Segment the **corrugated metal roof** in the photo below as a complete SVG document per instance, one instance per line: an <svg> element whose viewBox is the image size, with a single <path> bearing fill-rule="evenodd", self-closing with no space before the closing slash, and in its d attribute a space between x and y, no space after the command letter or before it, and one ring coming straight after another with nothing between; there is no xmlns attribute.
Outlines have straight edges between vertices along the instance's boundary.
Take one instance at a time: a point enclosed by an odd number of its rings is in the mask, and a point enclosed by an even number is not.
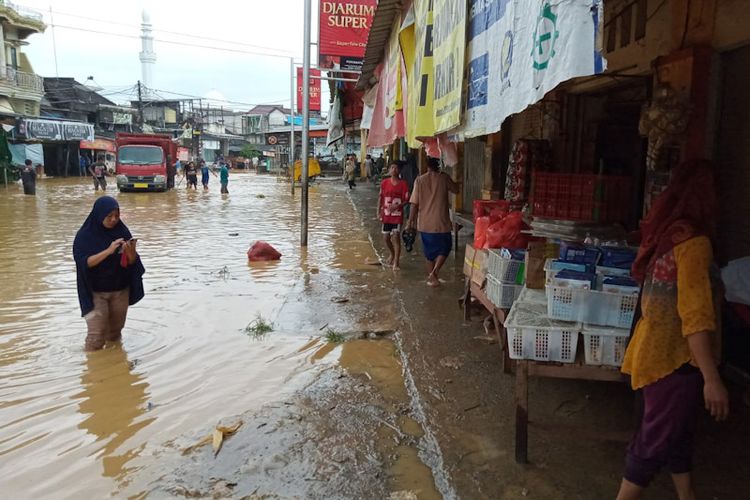
<svg viewBox="0 0 750 500"><path fill-rule="evenodd" d="M356 85L357 89L364 89L371 86L370 81L377 66L383 60L385 47L390 36L394 20L401 13L403 5L401 0L380 0L377 7L370 31L368 36L368 40L361 74Z"/></svg>

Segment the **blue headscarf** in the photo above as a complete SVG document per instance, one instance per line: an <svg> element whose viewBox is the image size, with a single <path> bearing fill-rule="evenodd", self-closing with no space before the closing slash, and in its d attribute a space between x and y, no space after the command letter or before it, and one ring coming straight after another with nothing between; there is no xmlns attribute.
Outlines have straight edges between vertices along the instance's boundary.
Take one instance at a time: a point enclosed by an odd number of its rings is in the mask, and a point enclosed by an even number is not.
<svg viewBox="0 0 750 500"><path fill-rule="evenodd" d="M73 254L76 265L77 275L77 287L80 307L83 317L93 310L93 292L89 267L87 261L90 256L97 254L109 247L112 242L120 238L127 240L131 239L132 235L126 225L120 220L114 228L108 230L103 224L104 219L114 210L119 210L119 204L115 199L109 196L102 196L96 200L90 213L77 233L73 245ZM130 291L129 304L132 305L138 302L144 295L142 277L145 270L138 256L136 263L128 268L130 275Z"/></svg>

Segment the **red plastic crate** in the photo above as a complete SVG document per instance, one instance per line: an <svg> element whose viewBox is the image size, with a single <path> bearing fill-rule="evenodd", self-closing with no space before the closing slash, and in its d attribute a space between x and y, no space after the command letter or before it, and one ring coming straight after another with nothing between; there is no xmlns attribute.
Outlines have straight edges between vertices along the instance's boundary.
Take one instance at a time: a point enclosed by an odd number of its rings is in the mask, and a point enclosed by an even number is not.
<svg viewBox="0 0 750 500"><path fill-rule="evenodd" d="M540 172L534 172L531 196L532 212L534 216L586 222L627 222L630 215L632 181L629 177L619 176L599 176L592 174L567 174ZM600 203L594 200L598 181L603 183L603 199Z"/></svg>

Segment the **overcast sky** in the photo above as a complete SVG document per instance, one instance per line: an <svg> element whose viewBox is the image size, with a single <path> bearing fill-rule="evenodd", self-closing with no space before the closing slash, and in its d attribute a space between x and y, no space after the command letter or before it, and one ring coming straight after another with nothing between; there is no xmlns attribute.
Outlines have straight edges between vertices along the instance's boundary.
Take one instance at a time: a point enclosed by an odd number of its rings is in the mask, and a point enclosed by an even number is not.
<svg viewBox="0 0 750 500"><path fill-rule="evenodd" d="M18 4L39 10L48 26L46 32L28 37L29 45L24 48L36 73L45 76L73 77L83 83L89 75L104 89L100 92L116 102L128 101L132 96L129 91L141 77L141 67L138 55L141 49L140 33L141 13L145 7L151 18L157 60L154 72L154 86L161 96L168 98L178 97L170 92L206 97L220 97L236 103L226 103L227 107L243 110L260 103L290 104L289 55L301 62L303 33L303 0L187 1L161 0L157 1L65 0L17 0ZM313 0L313 43L317 40L317 1ZM235 52L181 45L185 43L230 49ZM278 54L287 58L269 57L245 52ZM323 84L324 109L328 98L327 87ZM54 48L56 44L57 72L55 66ZM313 45L313 65L316 50ZM231 43L207 39L227 40ZM51 4L53 28L50 13Z"/></svg>

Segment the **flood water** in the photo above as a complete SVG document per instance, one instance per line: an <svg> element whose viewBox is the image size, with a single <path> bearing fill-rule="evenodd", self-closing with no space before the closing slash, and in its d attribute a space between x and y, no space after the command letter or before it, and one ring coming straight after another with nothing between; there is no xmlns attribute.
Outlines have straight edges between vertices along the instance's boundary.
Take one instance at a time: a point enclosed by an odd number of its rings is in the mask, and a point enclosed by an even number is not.
<svg viewBox="0 0 750 500"><path fill-rule="evenodd" d="M15 498L98 498L117 493L127 485L134 470L150 460L145 448L149 442L164 442L187 431L212 426L221 416L241 413L298 390L332 349L317 350L305 348L320 331L288 328L261 342L247 337L243 328L259 315L273 322L304 274L321 270L357 270L375 255L345 190L334 185L310 188L310 246L306 252L299 251L299 199L290 197L289 184L270 177L237 174L231 177L228 196L220 196L216 182L208 193L179 189L166 193L107 193L119 199L122 217L138 241L146 271L146 299L130 309L122 343L92 354L84 353L85 322L80 318L71 250L74 235L97 197L87 179L45 179L38 184L36 197L24 196L19 186L0 190L0 277L0 491L16 493ZM268 240L284 255L280 262L248 265L245 253L254 240Z"/></svg>

